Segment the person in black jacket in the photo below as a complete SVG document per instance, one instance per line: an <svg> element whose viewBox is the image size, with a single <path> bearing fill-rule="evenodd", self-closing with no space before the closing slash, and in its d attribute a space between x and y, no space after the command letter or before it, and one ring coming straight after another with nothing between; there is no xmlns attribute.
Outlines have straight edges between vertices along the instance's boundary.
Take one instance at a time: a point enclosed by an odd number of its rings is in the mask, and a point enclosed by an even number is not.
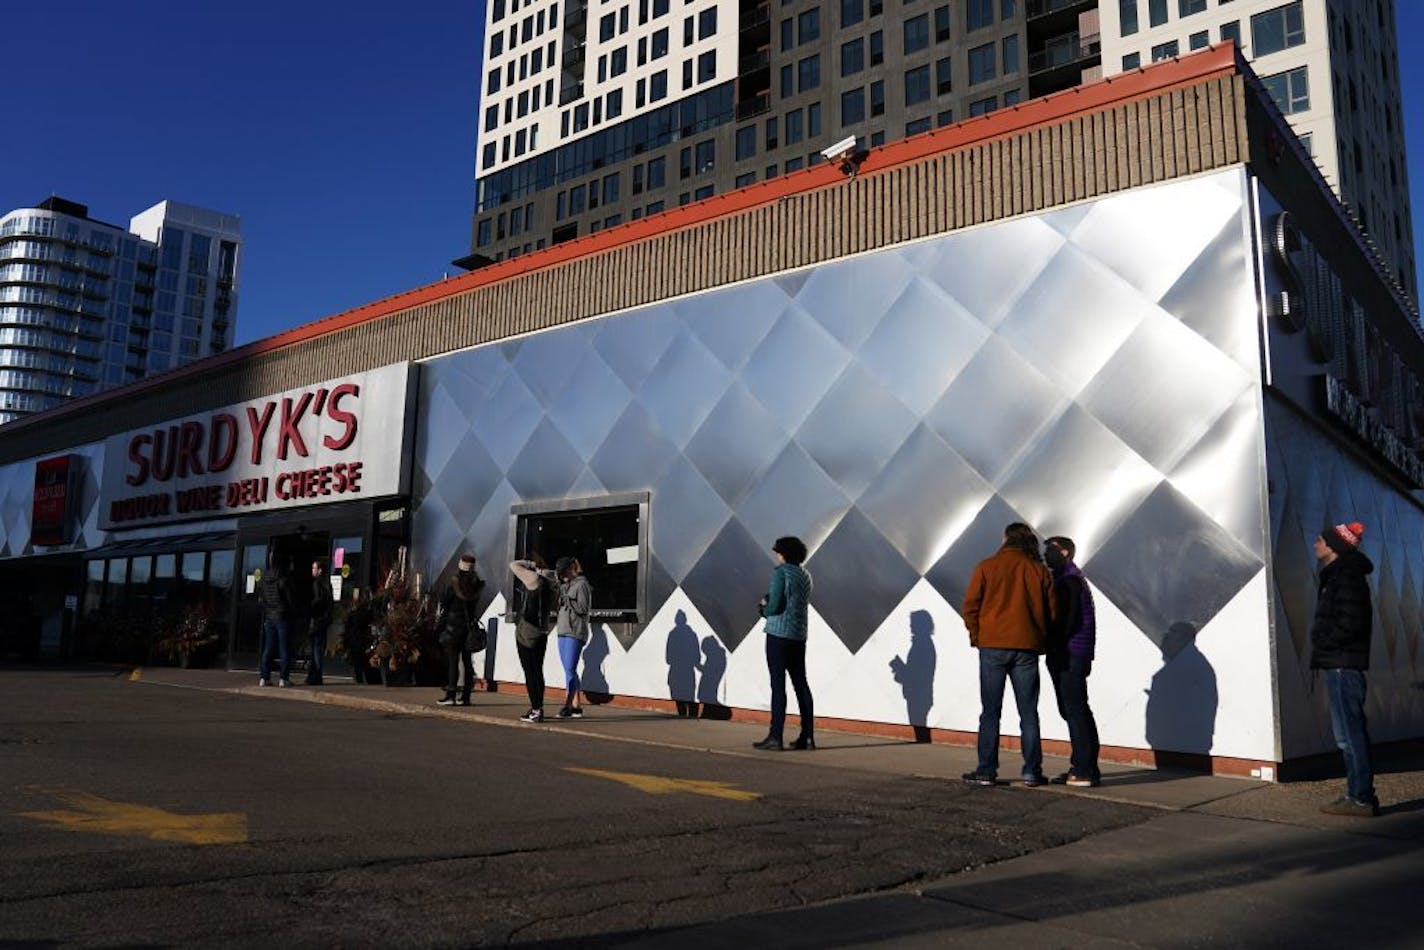
<svg viewBox="0 0 1424 950"><path fill-rule="evenodd" d="M258 599L263 611L263 617L259 675L259 686L268 686L272 653L274 645L279 653L279 687L290 687L289 625L293 602L291 588L282 566L281 557L274 553L269 558L269 566L257 586Z"/></svg>
<svg viewBox="0 0 1424 950"><path fill-rule="evenodd" d="M309 619L308 630L311 652L311 657L306 680L306 685L321 685L323 681L323 660L326 648L327 632L331 623L334 600L330 580L326 575L323 563L319 559L311 564L312 594L309 606Z"/></svg>
<svg viewBox="0 0 1424 950"><path fill-rule="evenodd" d="M478 602L484 583L476 571L476 557L466 554L459 559L457 575L441 594L439 603L441 622L439 638L446 651L447 663L447 684L438 705L470 705L474 678L471 632L481 624ZM464 672L463 689L459 686L462 663ZM461 696L457 702L457 690Z"/></svg>
<svg viewBox="0 0 1424 950"><path fill-rule="evenodd" d="M1357 521L1327 529L1314 542L1314 554L1321 563L1317 605L1311 631L1312 650L1311 668L1325 670L1334 739L1343 754L1347 777L1347 795L1320 808L1326 814L1371 818L1378 813L1378 800L1375 794L1365 711L1366 682L1371 636L1371 592L1366 578L1373 570L1373 564L1358 548L1365 527Z"/></svg>

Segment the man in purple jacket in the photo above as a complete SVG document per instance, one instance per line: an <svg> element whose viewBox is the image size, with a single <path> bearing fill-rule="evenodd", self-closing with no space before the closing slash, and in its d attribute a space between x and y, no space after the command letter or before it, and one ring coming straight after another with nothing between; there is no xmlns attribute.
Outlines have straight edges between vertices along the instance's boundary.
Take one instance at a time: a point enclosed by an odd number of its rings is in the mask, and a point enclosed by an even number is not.
<svg viewBox="0 0 1424 950"><path fill-rule="evenodd" d="M1071 539L1059 536L1046 539L1044 551L1045 562L1053 573L1057 622L1050 632L1046 654L1048 671L1052 681L1059 711L1068 726L1072 750L1069 771L1052 779L1052 783L1080 787L1099 786L1101 778L1098 765L1099 741L1096 723L1088 702L1087 682L1094 656L1096 631L1094 603L1088 584L1073 559L1077 548Z"/></svg>

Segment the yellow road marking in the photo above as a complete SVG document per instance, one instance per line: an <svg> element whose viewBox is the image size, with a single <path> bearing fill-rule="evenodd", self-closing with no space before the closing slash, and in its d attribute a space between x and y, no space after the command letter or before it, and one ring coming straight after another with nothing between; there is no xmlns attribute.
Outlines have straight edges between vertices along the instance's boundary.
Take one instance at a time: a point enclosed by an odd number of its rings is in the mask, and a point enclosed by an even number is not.
<svg viewBox="0 0 1424 950"><path fill-rule="evenodd" d="M242 813L182 815L147 806L111 801L84 793L51 789L46 793L70 806L75 810L23 812L19 816L43 822L61 830L145 837L155 840L203 845L244 843L247 839L247 819Z"/></svg>
<svg viewBox="0 0 1424 950"><path fill-rule="evenodd" d="M682 793L700 795L737 801L749 801L759 799L761 794L739 789L730 783L705 780L682 779L634 773L625 773L567 766L566 771L606 779L624 784L643 792L656 795Z"/></svg>
<svg viewBox="0 0 1424 950"><path fill-rule="evenodd" d="M132 671L129 677L129 682L137 682L142 680L142 667L135 667Z"/></svg>

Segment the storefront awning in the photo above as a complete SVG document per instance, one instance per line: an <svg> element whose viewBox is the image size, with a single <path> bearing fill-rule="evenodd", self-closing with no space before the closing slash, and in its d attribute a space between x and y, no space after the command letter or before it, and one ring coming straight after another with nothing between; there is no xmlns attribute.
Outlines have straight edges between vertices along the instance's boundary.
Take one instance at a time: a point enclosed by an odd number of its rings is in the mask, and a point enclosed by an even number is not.
<svg viewBox="0 0 1424 950"><path fill-rule="evenodd" d="M146 553L159 553L198 549L207 549L235 543L236 531L217 531L184 535L118 541L84 552L86 559L102 558Z"/></svg>

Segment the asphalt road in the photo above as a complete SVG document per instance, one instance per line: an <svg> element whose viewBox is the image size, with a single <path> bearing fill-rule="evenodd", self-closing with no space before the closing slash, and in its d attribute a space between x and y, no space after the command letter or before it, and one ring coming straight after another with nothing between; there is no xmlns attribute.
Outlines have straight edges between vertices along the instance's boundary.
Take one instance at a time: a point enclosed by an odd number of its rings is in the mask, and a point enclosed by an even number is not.
<svg viewBox="0 0 1424 950"><path fill-rule="evenodd" d="M881 895L1149 819L1149 809L1083 798L798 765L793 761L688 752L571 735L150 685L108 671L8 670L0 679L0 940L73 945L455 945L602 941L599 935L633 936L857 895Z"/></svg>

